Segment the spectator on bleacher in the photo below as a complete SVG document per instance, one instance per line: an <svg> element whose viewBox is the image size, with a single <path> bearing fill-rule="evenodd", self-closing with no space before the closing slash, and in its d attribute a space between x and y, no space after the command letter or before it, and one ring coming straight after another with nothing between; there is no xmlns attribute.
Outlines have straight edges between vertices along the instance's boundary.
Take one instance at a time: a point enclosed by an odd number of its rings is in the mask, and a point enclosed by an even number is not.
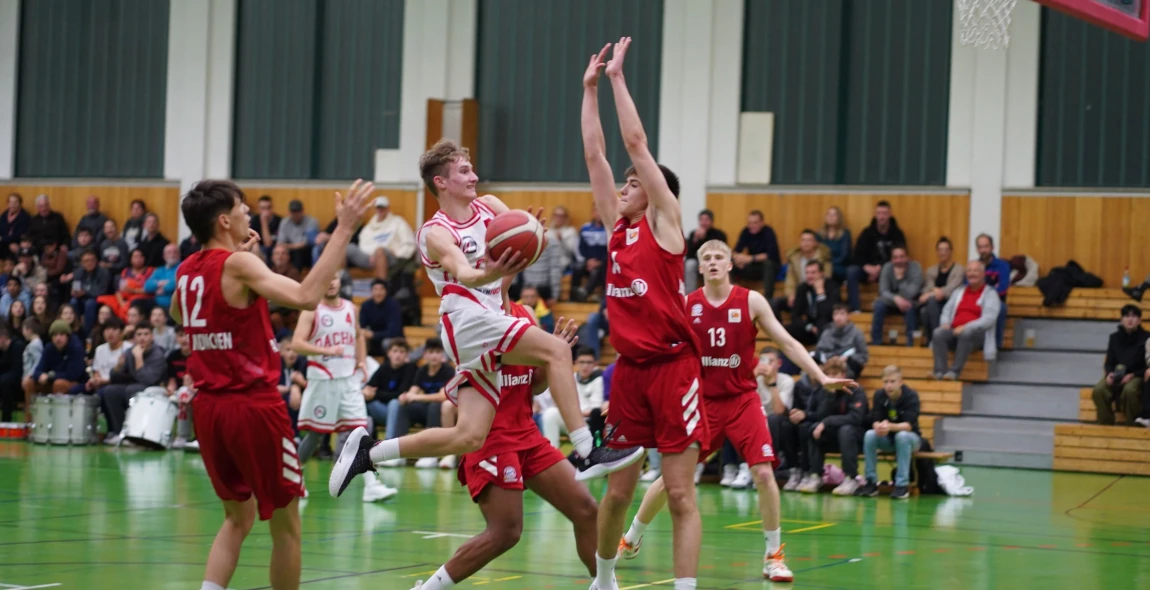
<svg viewBox="0 0 1150 590"><path fill-rule="evenodd" d="M399 405L393 408L389 406L387 421L389 432L393 423L397 437L406 435L412 423L417 423L429 428L439 427L441 423L441 404L446 398L443 390L445 386L455 375L455 369L447 362L442 341L438 338L430 338L425 342L423 357L426 363L417 369L412 388L399 396ZM417 460L415 467L420 468L436 468L439 464L439 458L428 457ZM406 465L406 460L402 459L395 462L384 462L383 465L392 467Z"/></svg>
<svg viewBox="0 0 1150 590"><path fill-rule="evenodd" d="M414 233L409 223L401 215L392 215L390 211L390 202L388 196L378 196L373 203L375 213L362 227L359 234L358 243L360 250L368 256L376 278L389 281L389 286L397 290L403 286L399 280L406 273L414 273L416 269L415 259L416 245Z"/></svg>
<svg viewBox="0 0 1150 590"><path fill-rule="evenodd" d="M0 217L0 248L7 252L16 253L21 239L27 232L31 221L29 214L23 208L23 197L18 193L10 193L7 200L7 208L4 215Z"/></svg>
<svg viewBox="0 0 1150 590"><path fill-rule="evenodd" d="M579 329L578 336L580 344L591 348L597 358L601 358L602 342L603 337L609 334L609 325L606 308L606 297L600 301L599 310L590 314L587 319Z"/></svg>
<svg viewBox="0 0 1150 590"><path fill-rule="evenodd" d="M76 308L66 302L60 306L56 311L56 315L55 319L65 321L69 326L73 334L79 336L82 342L86 340L87 334L84 328L81 317L77 312Z"/></svg>
<svg viewBox="0 0 1150 590"><path fill-rule="evenodd" d="M811 345L817 342L821 331L832 322L833 305L838 301L838 286L823 275L823 263L817 260L810 260L804 268L805 281L797 288L791 311L790 323L786 325L787 331L802 344Z"/></svg>
<svg viewBox="0 0 1150 590"><path fill-rule="evenodd" d="M138 249L143 252L147 266L154 268L165 265L164 254L165 248L169 245L169 241L160 230L158 215L149 212L144 218L143 231L140 235Z"/></svg>
<svg viewBox="0 0 1150 590"><path fill-rule="evenodd" d="M22 338L13 338L5 327L0 326L0 422L12 422L14 410L22 395L21 383L23 375L23 353L25 345Z"/></svg>
<svg viewBox="0 0 1150 590"><path fill-rule="evenodd" d="M282 219L276 237L277 245L283 245L288 249L292 265L301 270L311 265L311 246L319 230L318 223L315 218L305 214L302 202L297 199L289 202L289 217Z"/></svg>
<svg viewBox="0 0 1150 590"><path fill-rule="evenodd" d="M61 291L67 292L67 285L62 284L62 278L67 276L71 264L65 248L50 243L44 245L40 261L41 265L45 270L45 283L49 285L51 297L55 300ZM64 283L69 282L65 279Z"/></svg>
<svg viewBox="0 0 1150 590"><path fill-rule="evenodd" d="M153 307L149 315L149 324L152 326L153 340L154 345L162 351L166 355L177 348L177 336L175 330L169 326L169 321L167 309L158 305Z"/></svg>
<svg viewBox="0 0 1150 590"><path fill-rule="evenodd" d="M538 288L529 284L525 284L521 289L517 302L526 307L534 312L541 328L549 333L554 331L555 323L555 319L551 311L548 307Z"/></svg>
<svg viewBox="0 0 1150 590"><path fill-rule="evenodd" d="M44 347L39 362L24 381L26 396L36 393L67 393L70 389L86 380L86 363L83 343L72 331L72 327L64 320L56 320L51 323L49 331L51 341L50 345ZM29 321L25 325L26 329L33 322Z"/></svg>
<svg viewBox="0 0 1150 590"><path fill-rule="evenodd" d="M608 233L597 210L593 205L591 213L591 219L580 228L578 252L580 261L572 276L572 299L576 301L584 301L605 285Z"/></svg>
<svg viewBox="0 0 1150 590"><path fill-rule="evenodd" d="M390 414L399 415L399 397L413 387L417 366L409 361L410 346L404 338L396 337L387 341L386 359L375 372L362 390L367 401L367 411L375 427L385 426L387 439L396 438L396 423L387 421Z"/></svg>
<svg viewBox="0 0 1150 590"><path fill-rule="evenodd" d="M530 286L540 289L546 289L550 296L557 296L561 291L561 280L566 268L563 264L563 244L552 234L550 229L545 229L545 245L538 259L531 265L522 271L518 278L523 286Z"/></svg>
<svg viewBox="0 0 1150 590"><path fill-rule="evenodd" d="M893 216L889 202L882 200L876 205L872 222L858 236L854 252L853 263L847 270L848 303L852 312L861 311L860 282L873 283L878 282L882 267L891 259L891 252L895 244L907 244L906 239Z"/></svg>
<svg viewBox="0 0 1150 590"><path fill-rule="evenodd" d="M597 441L601 440L605 419L603 413L603 372L599 370L592 350L584 346L579 346L575 352L575 378L580 407L587 426ZM548 439L553 447L559 448L560 434L568 432L557 407L552 406L542 412L542 430L544 437Z"/></svg>
<svg viewBox="0 0 1150 590"><path fill-rule="evenodd" d="M124 320L125 324L124 339L130 343L134 341L134 333L137 326L144 322L143 313L139 305L129 305Z"/></svg>
<svg viewBox="0 0 1150 590"><path fill-rule="evenodd" d="M31 219L28 230L24 237L30 239L35 247L42 248L49 244L66 247L71 243L71 233L66 222L61 214L51 209L48 195L41 194L35 199L36 213Z"/></svg>
<svg viewBox="0 0 1150 590"><path fill-rule="evenodd" d="M155 298L156 305L166 310L170 308L172 296L176 289L176 274L181 260L178 245L170 243L163 248L163 265L154 268L145 285L145 292Z"/></svg>
<svg viewBox="0 0 1150 590"><path fill-rule="evenodd" d="M97 347L105 342L104 337L104 328L114 319L122 325L122 323L111 311L110 307L100 304L95 324L89 332L89 336L87 342L87 346L89 358L92 358Z"/></svg>
<svg viewBox="0 0 1150 590"><path fill-rule="evenodd" d="M548 229L551 233L550 238L560 243L562 247L562 268L565 273L573 268L574 263L578 256L579 234L578 229L570 225L570 217L566 207L558 206L553 209ZM555 293L558 298L559 291L557 287Z"/></svg>
<svg viewBox="0 0 1150 590"><path fill-rule="evenodd" d="M15 276L22 279L26 289L30 291L34 291L36 286L44 283L47 279L47 272L39 262L39 259L33 249L29 248L22 248L19 252L18 262L14 267L10 276Z"/></svg>
<svg viewBox="0 0 1150 590"><path fill-rule="evenodd" d="M44 348L40 333L41 327L39 321L33 318L26 318L21 321L20 332L25 345L22 361L23 366L21 386L25 393L25 408L31 408L34 394L36 390L36 384L32 377L43 356ZM11 323L12 316L8 319Z"/></svg>
<svg viewBox="0 0 1150 590"><path fill-rule="evenodd" d="M85 328L90 331L96 322L99 305L97 298L108 293L111 288L111 276L106 268L101 268L97 262L97 253L88 250L81 258L79 268L71 275L70 284L71 297L70 302L83 315Z"/></svg>
<svg viewBox="0 0 1150 590"><path fill-rule="evenodd" d="M101 402L101 406L107 420L109 437L105 440L106 444L115 444L119 442L124 420L131 398L148 387L162 384L166 369L166 358L164 352L154 345L152 327L146 323L137 324L134 334L134 345L131 350L122 355L120 364L113 370L109 384L102 386L98 391Z"/></svg>
<svg viewBox="0 0 1150 590"><path fill-rule="evenodd" d="M24 306L25 310L30 306L31 300L31 293L23 288L23 284L20 278L16 276L10 276L7 278L5 292L0 297L0 313L4 318L8 317L9 310L15 301L22 301Z"/></svg>
<svg viewBox="0 0 1150 590"><path fill-rule="evenodd" d="M1142 386L1150 377L1146 357L1147 343L1150 333L1142 328L1142 311L1137 305L1129 304L1122 307L1118 329L1110 335L1104 362L1104 376L1094 387L1092 396L1096 409L1098 423L1104 425L1115 425L1115 408L1124 413L1126 425L1134 426L1142 411Z"/></svg>
<svg viewBox="0 0 1150 590"><path fill-rule="evenodd" d="M11 334L16 335L22 335L22 328L24 323L28 318L28 311L30 304L25 304L21 299L16 299L10 306L7 311L6 324Z"/></svg>
<svg viewBox="0 0 1150 590"><path fill-rule="evenodd" d="M837 282L841 284L847 279L847 269L850 263L852 254L852 237L850 231L845 226L845 221L841 209L835 205L827 209L825 216L824 225L818 234L819 241L830 250L833 270L831 277Z"/></svg>
<svg viewBox="0 0 1150 590"><path fill-rule="evenodd" d="M938 327L943 307L949 299L952 294L964 281L965 277L953 259L953 245L946 236L940 238L936 244L937 263L929 267L925 272L924 289L918 300L920 306L923 324L924 342L930 343L934 330Z"/></svg>
<svg viewBox="0 0 1150 590"><path fill-rule="evenodd" d="M857 488L858 462L859 448L863 435L863 424L868 408L865 392L859 387L830 391L821 387L813 393L809 402L806 419L800 426L800 438L809 458L808 472L798 487L798 492L817 493L821 488L826 452L841 452L842 469L846 477L831 493L838 495L853 495ZM833 358L823 366L824 373L830 378L841 378L846 375L845 364L841 359Z"/></svg>
<svg viewBox="0 0 1150 590"><path fill-rule="evenodd" d="M81 259L85 252L96 252L96 247L94 235L90 228L82 227L77 229L73 238L73 244L67 255L69 261L73 267L80 267Z"/></svg>
<svg viewBox="0 0 1150 590"><path fill-rule="evenodd" d="M896 311L904 316L907 346L914 346L914 333L918 327L918 312L916 304L919 295L923 288L924 280L921 265L916 261L910 260L906 246L901 244L895 244L891 251L891 260L883 265L879 281L879 294L874 303L871 331L871 342L875 345L884 345L883 327L887 313Z"/></svg>
<svg viewBox="0 0 1150 590"><path fill-rule="evenodd" d="M132 250L130 257L130 266L121 272L118 289L114 294L104 295L96 298L99 303L110 307L115 315L123 319L127 318L128 309L132 302L147 297L145 286L153 271L145 262L145 256L141 250Z"/></svg>
<svg viewBox="0 0 1150 590"><path fill-rule="evenodd" d="M985 233L979 235L976 239L976 246L979 257L986 269L986 282L998 293L1000 300L999 314L997 318L996 342L997 347L1001 348L1005 334L1007 317L1006 301L1008 289L1010 285L1011 267L1009 261L998 258L994 253L994 243L992 237Z"/></svg>
<svg viewBox="0 0 1150 590"><path fill-rule="evenodd" d="M129 250L126 240L119 237L116 222L110 219L104 224L103 236L99 246L99 263L101 267L107 269L114 279L129 265Z"/></svg>
<svg viewBox="0 0 1150 590"><path fill-rule="evenodd" d="M879 451L896 453L896 471L891 499L906 499L910 496L909 488L912 458L921 445L921 432L919 428L920 400L917 392L904 384L901 369L893 364L884 368L882 375L884 386L873 394L873 405L868 418L869 427L864 436L865 484L854 493L858 496L873 497L878 494L877 457Z"/></svg>
<svg viewBox="0 0 1150 590"><path fill-rule="evenodd" d="M686 243L685 266L685 291L690 293L697 289L699 284L699 271L698 250L706 241L717 240L727 245L728 236L724 232L714 226L713 212L708 209L704 209L699 212L697 219L697 227L687 236Z"/></svg>
<svg viewBox="0 0 1150 590"><path fill-rule="evenodd" d="M987 360L994 358L996 351L994 331L1000 307L1000 300L993 288L987 288L984 264L979 260L973 260L967 263L965 274L967 284L955 290L944 307L940 319L940 325L934 332L931 343L934 359L932 378L953 380L959 377L971 352L981 347ZM955 350L954 363L947 369L948 353L951 349Z"/></svg>
<svg viewBox="0 0 1150 590"><path fill-rule="evenodd" d="M770 301L773 297L775 280L782 264L776 235L771 226L765 224L762 212L754 209L748 215L748 223L740 233L732 252L732 275L739 279L752 280L762 280L764 296Z"/></svg>
<svg viewBox="0 0 1150 590"><path fill-rule="evenodd" d="M124 225L122 238L126 245L128 251L134 250L138 248L143 231L144 219L148 212L146 203L140 199L134 199L130 205L130 216ZM105 225L105 235L107 235L107 230Z"/></svg>
<svg viewBox="0 0 1150 590"><path fill-rule="evenodd" d="M109 218L100 211L100 201L98 196L94 195L89 195L86 200L86 212L77 223L72 244L73 249L80 245L78 239L81 230L87 230L90 238L101 235L105 223Z"/></svg>
<svg viewBox="0 0 1150 590"><path fill-rule="evenodd" d="M302 400L302 392L307 387L306 374L306 358L299 355L292 346L292 335L288 336L280 340L278 345L282 361L280 382L277 387L287 408L293 429L298 439L298 413ZM325 445L316 454L323 455L330 452Z"/></svg>
<svg viewBox="0 0 1150 590"><path fill-rule="evenodd" d="M371 286L371 297L361 304L359 315L360 330L367 342L367 347L366 351L369 356L383 356L385 352L383 345L385 341L403 336L403 328L400 307L394 299L389 297L386 281L379 279L374 279Z"/></svg>
<svg viewBox="0 0 1150 590"><path fill-rule="evenodd" d="M273 211L272 198L266 194L259 197L256 210L249 213L249 222L250 228L256 230L260 235L260 248L264 257L268 257L275 245L282 218Z"/></svg>
<svg viewBox="0 0 1150 590"><path fill-rule="evenodd" d="M32 301L29 316L38 320L41 326L41 337L47 340L50 336L49 330L55 318L48 300L47 296L40 294L34 294Z"/></svg>
<svg viewBox="0 0 1150 590"><path fill-rule="evenodd" d="M190 235L179 244L179 252L181 261L185 260L195 253L200 251L202 249L202 245L197 241L194 235Z"/></svg>
<svg viewBox="0 0 1150 590"><path fill-rule="evenodd" d="M864 333L850 321L849 309L847 304L841 302L833 304L832 323L822 331L812 356L818 363L823 364L833 358L841 358L846 364L846 374L848 378L855 379L860 376L870 358Z"/></svg>
<svg viewBox="0 0 1150 590"><path fill-rule="evenodd" d="M175 348L166 355L165 381L169 399L177 403L178 407L176 436L170 448L199 450L199 441L192 440L194 433L192 426L193 421L191 401L195 393L193 378L187 374L187 361L191 353L190 339L181 326L176 326L175 331L177 344Z"/></svg>
<svg viewBox="0 0 1150 590"><path fill-rule="evenodd" d="M784 285L784 297L775 298L771 303L776 312L789 311L793 308L798 287L805 282L806 266L813 261L820 263L824 280L831 277L833 266L831 262L831 251L824 245L819 243L817 236L813 230L805 229L801 232L799 245L788 252L786 256L787 267Z"/></svg>
<svg viewBox="0 0 1150 590"><path fill-rule="evenodd" d="M271 250L271 261L269 265L270 269L277 274L299 281L302 275L299 269L292 265L291 254L287 246L282 244L278 244Z"/></svg>
<svg viewBox="0 0 1150 590"><path fill-rule="evenodd" d="M370 255L359 248L358 242L363 228L362 222L356 228L346 249L345 263L349 267L364 269L373 269ZM333 218L323 231L319 232L314 239L314 245L312 249L312 260L318 260L338 223L338 218Z"/></svg>
<svg viewBox="0 0 1150 590"><path fill-rule="evenodd" d="M103 326L102 330L104 342L95 347L91 365L92 373L86 385L87 392L94 393L101 387L110 383L113 370L117 367L123 354L129 349L123 340L123 323L117 318L113 316Z"/></svg>
<svg viewBox="0 0 1150 590"><path fill-rule="evenodd" d="M796 384L792 377L779 371L782 365L782 357L777 349L768 346L761 351L758 364L754 370L758 391L762 405L767 415L767 421L776 454L782 462L776 471L781 475L789 472L796 488L806 470L800 468L798 426L806 415L800 408L806 408L806 399L796 401ZM741 464L736 473L732 475L732 484L739 479L742 469ZM724 479L729 471L724 466ZM809 390L802 388L808 394L804 397L809 397ZM747 476L751 476L748 469Z"/></svg>

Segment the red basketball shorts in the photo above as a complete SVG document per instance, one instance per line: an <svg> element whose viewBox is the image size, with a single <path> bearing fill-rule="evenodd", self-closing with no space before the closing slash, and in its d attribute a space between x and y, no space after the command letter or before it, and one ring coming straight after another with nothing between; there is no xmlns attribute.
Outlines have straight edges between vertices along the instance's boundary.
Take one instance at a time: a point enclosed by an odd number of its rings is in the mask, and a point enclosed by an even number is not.
<svg viewBox="0 0 1150 590"><path fill-rule="evenodd" d="M773 450L773 442L767 424L766 415L761 403L761 399L756 391L750 391L739 395L705 399L706 415L710 437L700 455L700 460L721 449L724 440L730 440L745 462L751 465L770 462L773 468L777 468L780 462Z"/></svg>
<svg viewBox="0 0 1150 590"><path fill-rule="evenodd" d="M616 364L611 389L612 393L607 421L609 427L615 427L614 436L608 445L618 448L638 446L654 448L663 453L681 453L694 443L709 441L708 426L702 401L702 389L700 361L693 351L684 346L684 350L674 356L638 363L621 356Z"/></svg>
<svg viewBox="0 0 1150 590"><path fill-rule="evenodd" d="M217 496L224 501L243 502L255 495L261 521L270 519L274 510L286 507L294 498L304 496L305 489L290 421L284 402L278 393L220 395L200 392L193 399L196 432L203 461Z"/></svg>
<svg viewBox="0 0 1150 590"><path fill-rule="evenodd" d="M458 469L458 476L460 483L466 486L473 500L477 499L481 492L490 485L509 490L521 491L525 489L524 481L532 478L558 463L566 460L565 456L545 439L540 436L537 443L522 451L502 453L494 456L486 456L481 452L471 453L464 455Z"/></svg>

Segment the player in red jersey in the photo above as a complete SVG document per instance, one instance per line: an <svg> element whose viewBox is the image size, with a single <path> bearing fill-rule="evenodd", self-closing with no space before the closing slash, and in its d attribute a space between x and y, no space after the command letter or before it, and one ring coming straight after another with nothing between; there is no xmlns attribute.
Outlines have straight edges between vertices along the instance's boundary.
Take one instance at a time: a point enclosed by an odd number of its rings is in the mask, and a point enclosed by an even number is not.
<svg viewBox="0 0 1150 590"><path fill-rule="evenodd" d="M458 471L460 482L465 485L485 517L486 529L459 548L453 557L426 582L417 583L415 588L421 590L443 590L466 579L517 544L523 527L523 489L529 488L557 509L573 523L578 554L592 576L595 571L594 555L596 540L596 503L586 487L575 483L575 467L542 436L532 417L533 396L547 389L547 368L505 365L502 371L501 400L483 448L463 456ZM508 313L537 325L533 311L515 303L505 302ZM556 324L556 334L569 343L574 342L575 324L560 319Z"/></svg>
<svg viewBox="0 0 1150 590"><path fill-rule="evenodd" d="M610 445L638 445L659 450L663 454L662 471L668 492L674 531L673 547L675 590L694 589L702 530L692 481L700 443L709 439L700 401L699 346L684 309L683 276L685 246L678 197L679 179L651 156L643 127L623 76L624 56L632 39L624 38L615 44L611 62L603 63L610 45L591 58L583 80L582 130L585 155L596 205L604 223L612 226L605 295L612 324L611 342L620 355L613 378L611 408L608 418ZM618 543L641 470L637 463L608 476L608 490L600 506L598 525L597 574L591 590L617 590L614 574ZM605 155L605 142L599 118L597 88L600 70L604 69L612 85L623 141L633 165L627 172L620 198L616 196L613 174Z"/></svg>
<svg viewBox="0 0 1150 590"><path fill-rule="evenodd" d="M197 391L193 404L203 461L217 496L222 500L226 517L209 554L202 590L222 590L228 586L237 565L241 548L257 517L269 521L272 544L270 583L277 590L300 587L300 520L297 499L306 493L286 407L277 389L282 365L269 319L268 302L299 309L315 309L340 266L355 227L367 207L374 185L355 181L344 200L336 193L337 228L319 260L302 284L272 272L264 261L247 250L260 236L249 227L248 209L242 191L229 180L201 180L185 195L180 209L191 231L204 246L179 266L171 315L182 324L191 341L191 354L186 364Z"/></svg>
<svg viewBox="0 0 1150 590"><path fill-rule="evenodd" d="M760 331L767 333L780 348L816 382L829 389L856 385L850 380L828 378L799 343L780 325L763 294L730 284L731 250L724 242L714 240L701 245L698 255L706 286L688 295L687 305L692 327L701 341L703 380L706 384L703 397L710 436L699 457L705 457L720 449L728 438L751 467L758 494L766 547L763 576L773 582L793 582L793 574L785 565L780 536L780 504L779 491L773 469L778 463L754 376L756 339ZM627 560L637 556L644 530L667 501L663 482L659 478L648 490L630 529L620 542L620 551Z"/></svg>

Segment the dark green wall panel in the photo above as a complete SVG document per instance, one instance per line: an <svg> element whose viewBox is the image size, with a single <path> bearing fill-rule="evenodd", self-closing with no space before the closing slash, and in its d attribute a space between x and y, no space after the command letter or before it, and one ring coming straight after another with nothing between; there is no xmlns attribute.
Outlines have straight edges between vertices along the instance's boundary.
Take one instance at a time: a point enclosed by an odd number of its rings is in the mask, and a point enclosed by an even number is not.
<svg viewBox="0 0 1150 590"><path fill-rule="evenodd" d="M403 16L404 0L241 0L239 7L234 125L233 176L240 178L299 179L341 179L374 176L374 149L398 147Z"/></svg>
<svg viewBox="0 0 1150 590"><path fill-rule="evenodd" d="M1150 45L1134 42L1114 33L1054 11L1043 9L1040 76L1036 183L1041 186L1136 188L1150 188Z"/></svg>
<svg viewBox="0 0 1150 590"><path fill-rule="evenodd" d="M742 110L775 112L774 156L771 181L781 184L944 185L948 117L951 25L951 4L942 0L746 0L742 100Z"/></svg>
<svg viewBox="0 0 1150 590"><path fill-rule="evenodd" d="M169 3L150 0L25 0L22 4L17 118L16 173L22 177L163 177Z"/></svg>
<svg viewBox="0 0 1150 590"><path fill-rule="evenodd" d="M625 34L635 39L626 57L626 77L653 152L657 149L662 42L663 0L480 0L476 78L476 96L480 105L478 171L485 181L583 182L587 180L580 130L581 79L590 55ZM604 77L600 85L600 106L609 159L618 177L631 164L621 142L610 85Z"/></svg>

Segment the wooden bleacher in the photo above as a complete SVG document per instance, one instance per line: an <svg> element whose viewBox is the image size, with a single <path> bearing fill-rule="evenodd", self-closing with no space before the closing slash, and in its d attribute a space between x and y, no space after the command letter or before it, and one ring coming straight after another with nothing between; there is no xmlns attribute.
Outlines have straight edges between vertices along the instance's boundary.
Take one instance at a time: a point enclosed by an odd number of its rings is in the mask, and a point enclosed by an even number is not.
<svg viewBox="0 0 1150 590"><path fill-rule="evenodd" d="M906 379L904 383L919 394L922 414L945 415L960 415L962 410L963 383L958 381L945 381ZM858 380L860 385L867 393L868 403L873 403L874 393L882 388L882 382L880 377L863 377Z"/></svg>
<svg viewBox="0 0 1150 590"><path fill-rule="evenodd" d="M1060 471L1067 471L1150 476L1150 429L1138 427L1107 426L1083 424L1057 424L1054 431L1053 468Z"/></svg>
<svg viewBox="0 0 1150 590"><path fill-rule="evenodd" d="M1100 288L1094 289L1076 288L1072 290L1066 302L1060 306L1046 307L1042 306L1043 294L1035 287L1011 287L1007 296L1008 316L1013 317L1107 320L1118 321L1121 308L1128 304L1139 305L1146 316L1150 318L1150 301L1136 302L1118 288Z"/></svg>
<svg viewBox="0 0 1150 590"><path fill-rule="evenodd" d="M1097 413L1093 398L1093 387L1087 387L1080 390L1080 398L1079 421L1092 424L1097 423ZM1121 412L1115 412L1116 424L1125 424L1125 415Z"/></svg>

